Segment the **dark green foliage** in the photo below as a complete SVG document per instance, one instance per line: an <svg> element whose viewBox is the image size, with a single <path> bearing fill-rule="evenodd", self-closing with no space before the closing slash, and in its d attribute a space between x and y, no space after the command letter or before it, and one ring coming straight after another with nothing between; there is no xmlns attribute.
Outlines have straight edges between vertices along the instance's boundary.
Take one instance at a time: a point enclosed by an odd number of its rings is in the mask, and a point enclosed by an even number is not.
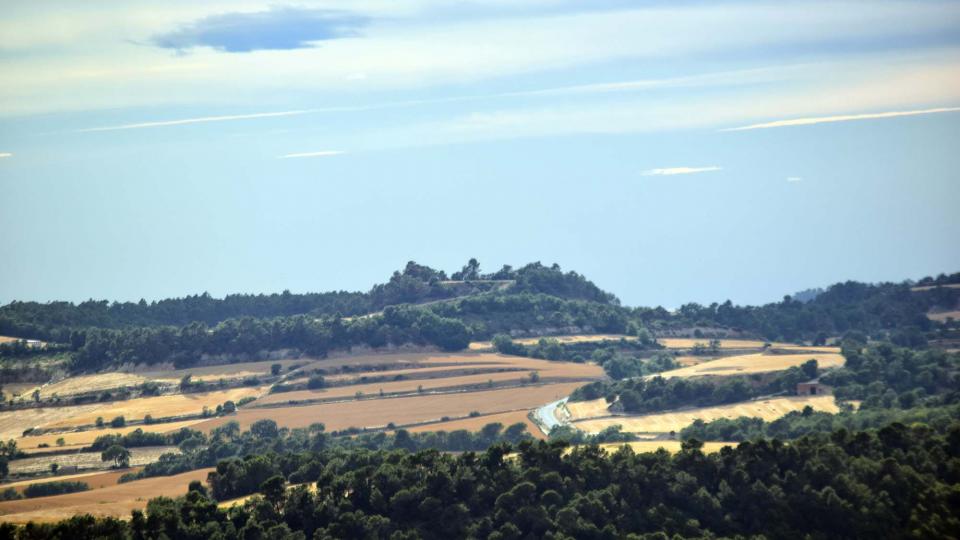
<svg viewBox="0 0 960 540"><path fill-rule="evenodd" d="M210 476L210 491L194 484L184 497L152 499L144 513L135 512L129 524L83 517L52 525L33 525L18 532L20 539L105 537L146 539L295 538L547 538L551 539L764 537L769 538L951 538L960 532L960 515L956 487L960 479L960 423L954 421L941 432L925 425L890 424L876 431L849 432L844 430L804 437L789 444L762 439L705 456L698 441L687 441L675 456L665 452L636 454L627 448L609 455L590 445L569 452L566 442L522 443L516 448L499 444L480 454L453 455L436 452L333 450L295 454L267 454L222 462ZM263 489L265 494L230 510L217 509L214 495L227 496ZM316 493L303 486L284 492L283 483L316 482Z"/></svg>
<svg viewBox="0 0 960 540"><path fill-rule="evenodd" d="M84 482L76 481L56 481L52 482L48 482L31 484L25 487L22 494L26 498L32 498L86 491L90 489L89 485Z"/></svg>

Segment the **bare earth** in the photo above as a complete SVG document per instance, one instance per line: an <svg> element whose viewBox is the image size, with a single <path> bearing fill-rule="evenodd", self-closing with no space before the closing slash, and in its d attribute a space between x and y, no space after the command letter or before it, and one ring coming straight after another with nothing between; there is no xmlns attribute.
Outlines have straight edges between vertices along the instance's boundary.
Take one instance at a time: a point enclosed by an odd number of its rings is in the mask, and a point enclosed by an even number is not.
<svg viewBox="0 0 960 540"><path fill-rule="evenodd" d="M52 449L61 448L56 446L56 439L63 437L65 444L62 448L68 448L80 446L87 446L100 436L110 434L123 435L141 428L144 432L165 433L179 430L184 427L189 427L204 420L202 418L177 422L161 423L146 425L137 425L120 428L88 429L89 430L61 433L52 433L43 435L22 437L17 440L18 447L25 450L36 450L40 444L47 444Z"/></svg>

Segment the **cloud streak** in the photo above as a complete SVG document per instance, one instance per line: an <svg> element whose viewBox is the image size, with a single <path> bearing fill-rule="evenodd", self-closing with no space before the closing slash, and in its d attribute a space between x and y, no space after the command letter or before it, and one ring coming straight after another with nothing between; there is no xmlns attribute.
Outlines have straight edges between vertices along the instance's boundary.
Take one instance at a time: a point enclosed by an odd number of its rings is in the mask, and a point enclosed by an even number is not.
<svg viewBox="0 0 960 540"><path fill-rule="evenodd" d="M0 152L0 158L8 158L13 156L13 154L8 152Z"/></svg>
<svg viewBox="0 0 960 540"><path fill-rule="evenodd" d="M294 116L322 112L318 109L305 109L299 110L254 113L248 114L198 117L192 118L147 122L79 129L75 132L95 132L175 126L215 122L221 122L265 118Z"/></svg>
<svg viewBox="0 0 960 540"><path fill-rule="evenodd" d="M722 170L722 167L718 166L706 166L704 167L684 167L662 168L657 168L646 170L641 173L642 176L668 176L700 173L718 171Z"/></svg>
<svg viewBox="0 0 960 540"><path fill-rule="evenodd" d="M934 114L960 111L960 107L946 107L944 108L937 108L917 110L859 114L827 116L812 117L781 120L723 129L719 130L725 132L800 126L851 121L892 118L897 117Z"/></svg>
<svg viewBox="0 0 960 540"><path fill-rule="evenodd" d="M345 151L337 150L323 150L325 151L320 151L297 153L292 153L278 156L278 159L305 158L318 157L325 157L345 154Z"/></svg>

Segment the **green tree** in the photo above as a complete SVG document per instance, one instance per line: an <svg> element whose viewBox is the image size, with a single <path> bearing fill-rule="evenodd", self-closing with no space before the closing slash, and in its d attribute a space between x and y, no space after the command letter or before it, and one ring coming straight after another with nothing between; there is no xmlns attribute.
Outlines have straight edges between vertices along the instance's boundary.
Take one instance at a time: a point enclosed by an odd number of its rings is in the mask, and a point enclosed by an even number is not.
<svg viewBox="0 0 960 540"><path fill-rule="evenodd" d="M117 444L114 444L101 453L101 460L105 462L114 461L114 468L125 468L129 467L131 452L126 448Z"/></svg>

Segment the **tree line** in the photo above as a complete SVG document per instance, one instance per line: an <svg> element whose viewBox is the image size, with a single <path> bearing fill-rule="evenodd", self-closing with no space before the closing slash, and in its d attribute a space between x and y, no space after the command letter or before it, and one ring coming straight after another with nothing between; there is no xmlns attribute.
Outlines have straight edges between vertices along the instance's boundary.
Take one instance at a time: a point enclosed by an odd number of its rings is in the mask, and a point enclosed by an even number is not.
<svg viewBox="0 0 960 540"><path fill-rule="evenodd" d="M268 453L220 463L206 485L194 481L184 497L151 499L144 512L134 511L129 521L79 516L54 524L0 525L0 535L25 540L52 538L190 539L267 538L274 539L339 538L440 539L455 538L640 539L740 537L791 538L948 538L960 534L960 505L956 504L956 486L960 480L960 423L953 421L942 431L923 424L907 426L896 422L875 430L852 432L845 430L805 436L788 444L766 438L705 455L698 441L686 441L680 452L635 453L627 447L609 454L592 445L572 449L563 441L495 445L483 452L454 455L433 451L330 449L300 453ZM218 509L217 500L253 489L262 494L240 505Z"/></svg>

